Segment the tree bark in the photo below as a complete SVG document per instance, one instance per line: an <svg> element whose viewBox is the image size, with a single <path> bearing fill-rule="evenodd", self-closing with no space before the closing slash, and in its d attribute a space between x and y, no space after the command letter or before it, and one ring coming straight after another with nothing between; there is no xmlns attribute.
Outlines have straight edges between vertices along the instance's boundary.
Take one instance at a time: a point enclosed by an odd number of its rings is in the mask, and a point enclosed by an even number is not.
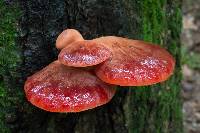
<svg viewBox="0 0 200 133"><path fill-rule="evenodd" d="M182 133L182 107L180 93L180 81L181 77L180 70L181 66L180 61L180 44L181 20L181 0L91 0L19 0L18 4L21 14L18 20L18 35L17 40L18 52L21 59L21 63L17 64L15 73L19 76L11 76L12 72L8 70L8 74L3 74L5 89L9 94L12 99L16 98L20 99L18 104L5 99L4 101L10 103L6 107L5 115L6 121L5 127L9 128L10 132L35 133L62 133L66 132L71 133L151 133ZM68 28L74 28L80 31L85 39L90 39L105 35L114 35L136 39L140 39L159 44L163 47L169 50L172 55L176 58L176 69L173 76L166 82L155 85L144 87L118 87L117 93L114 97L111 102L103 106L90 110L79 113L52 113L44 111L33 106L24 98L23 85L26 78L50 63L57 58L58 52L55 47L55 40L61 31ZM10 112L15 119L11 123L8 119ZM12 5L4 5L7 6L14 6Z"/></svg>

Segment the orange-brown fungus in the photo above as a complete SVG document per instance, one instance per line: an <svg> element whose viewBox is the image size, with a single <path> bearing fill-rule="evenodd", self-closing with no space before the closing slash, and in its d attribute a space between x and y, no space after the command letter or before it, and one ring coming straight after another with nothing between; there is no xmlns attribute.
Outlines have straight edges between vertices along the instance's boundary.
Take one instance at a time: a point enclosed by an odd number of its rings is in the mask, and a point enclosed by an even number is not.
<svg viewBox="0 0 200 133"><path fill-rule="evenodd" d="M112 53L112 57L101 64L96 68L96 73L99 78L103 81L107 83L123 86L140 86L149 85L164 81L169 78L169 77L173 72L175 64L175 61L173 57L164 49L160 47L143 41L133 40L128 39L119 37L109 36L107 37L103 37L95 39L93 41L104 44L110 49Z"/></svg>
<svg viewBox="0 0 200 133"><path fill-rule="evenodd" d="M40 71L28 78L25 84L24 88L26 95L27 99L34 105L38 107L47 111L54 112L78 112L86 110L91 109L109 102L115 93L115 89L110 85L103 82L90 72L62 65L59 61L55 61Z"/></svg>
<svg viewBox="0 0 200 133"><path fill-rule="evenodd" d="M158 46L142 41L134 40L112 36L102 37L91 40L84 40L80 33L73 29L67 29L58 36L56 43L56 47L62 50L59 56L59 61L55 61L40 71L28 78L24 87L27 99L34 105L47 111L54 112L78 112L94 108L109 102L115 93L115 90L111 84L123 86L141 86L153 84L167 80L173 73L175 65L175 60L166 50ZM80 67L93 66L96 65L93 69L89 71L72 67ZM95 73L93 72L95 68Z"/></svg>
<svg viewBox="0 0 200 133"><path fill-rule="evenodd" d="M61 63L68 66L79 67L93 66L98 64L104 61L110 57L111 55L111 53L109 49L103 45L102 44L98 44L93 41L88 41L84 40L86 41L81 41L75 42L67 46L63 49L62 50L59 55L58 58Z"/></svg>
<svg viewBox="0 0 200 133"><path fill-rule="evenodd" d="M77 30L71 29L66 29L68 30L64 30L58 37L56 41L56 48L58 49L62 49L68 45L72 43L77 41L81 41L84 40L82 36Z"/></svg>

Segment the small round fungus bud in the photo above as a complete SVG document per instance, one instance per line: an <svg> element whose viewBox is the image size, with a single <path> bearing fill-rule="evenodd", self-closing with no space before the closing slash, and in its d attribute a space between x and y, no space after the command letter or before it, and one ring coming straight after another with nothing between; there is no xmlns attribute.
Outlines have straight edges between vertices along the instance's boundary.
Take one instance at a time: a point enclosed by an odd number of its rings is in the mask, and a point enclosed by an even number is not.
<svg viewBox="0 0 200 133"><path fill-rule="evenodd" d="M77 41L81 41L84 40L82 36L77 30L71 29L66 29L68 30L64 30L58 37L56 41L56 48L58 49L62 49L68 45L72 43Z"/></svg>

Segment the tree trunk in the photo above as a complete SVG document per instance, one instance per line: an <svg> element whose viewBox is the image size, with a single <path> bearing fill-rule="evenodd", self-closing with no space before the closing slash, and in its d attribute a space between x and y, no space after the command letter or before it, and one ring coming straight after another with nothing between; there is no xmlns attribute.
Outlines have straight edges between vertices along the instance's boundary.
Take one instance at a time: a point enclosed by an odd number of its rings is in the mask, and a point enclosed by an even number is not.
<svg viewBox="0 0 200 133"><path fill-rule="evenodd" d="M182 107L180 95L180 81L181 77L180 68L180 44L181 18L181 0L88 0L19 0L17 6L20 13L16 19L12 20L15 25L14 20L18 23L17 27L11 27L19 30L15 46L10 52L17 49L17 53L20 57L20 63L17 61L4 61L9 64L1 68L5 71L2 75L4 82L1 86L3 91L2 104L5 123L2 123L2 131L29 133L84 133L177 133L182 133ZM105 35L114 35L136 39L140 39L159 44L163 47L169 50L172 55L176 58L176 69L173 76L166 82L151 86L143 87L118 87L117 93L110 103L97 108L79 113L52 113L44 111L31 105L24 96L23 85L27 77L39 70L57 58L58 52L55 47L55 42L56 38L61 31L68 28L74 28L80 31L85 39L90 39ZM16 9L16 2L7 3L8 1L0 5L7 9ZM10 14L15 14L16 10L9 10ZM10 44L2 46L7 48ZM9 32L9 34L15 34L15 32ZM16 38L12 35L11 40ZM11 68L8 66L14 66Z"/></svg>

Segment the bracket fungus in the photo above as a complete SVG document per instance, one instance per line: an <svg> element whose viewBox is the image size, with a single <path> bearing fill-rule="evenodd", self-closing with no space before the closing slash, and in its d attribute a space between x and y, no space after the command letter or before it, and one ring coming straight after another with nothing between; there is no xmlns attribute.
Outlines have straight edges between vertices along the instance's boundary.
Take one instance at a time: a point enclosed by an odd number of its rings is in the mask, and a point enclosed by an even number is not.
<svg viewBox="0 0 200 133"><path fill-rule="evenodd" d="M86 110L91 109L109 102L114 95L115 94L115 90L112 85L107 84L98 79L95 75L88 71L83 70L62 65L59 61L55 61L49 65L33 75L27 79L24 87L27 99L34 105L38 107L47 111L54 112L78 112Z"/></svg>
<svg viewBox="0 0 200 133"><path fill-rule="evenodd" d="M63 64L68 66L79 67L93 66L101 63L107 59L111 56L111 53L109 49L100 43L97 44L93 41L88 41L84 40L86 41L80 41L72 43L68 45L63 49L61 51L58 57L59 61Z"/></svg>
<svg viewBox="0 0 200 133"><path fill-rule="evenodd" d="M127 86L142 86L154 84L167 80L173 73L175 65L175 61L169 52L159 46L146 42L142 41L113 36L107 36L98 38L91 40L84 40L81 34L77 30L71 29L67 29L59 35L56 41L56 47L61 50L57 61L55 61L43 69L27 79L24 89L25 89L26 96L31 103L38 107L51 112L78 112L97 107L110 101L115 93L114 85ZM88 68L88 66L94 66L89 70L82 69L84 67Z"/></svg>
<svg viewBox="0 0 200 133"><path fill-rule="evenodd" d="M103 81L107 83L112 84L123 86L140 86L149 85L161 82L167 80L173 72L175 64L174 58L164 49L159 46L149 43L142 41L113 36L108 36L104 37L97 38L89 41L75 41L69 45L69 43L66 47L59 55L59 61L68 66L72 66L70 63L68 64L65 57L70 57L71 57L71 48L67 49L69 46L74 48L72 52L77 51L73 57L73 65L80 67L81 64L76 62L84 62L90 60L90 62L88 66L97 65L95 71L97 76ZM98 49L95 53L90 47L96 48L101 46L101 49L99 47L101 58L98 54ZM65 42L69 42L66 40L76 40L71 38L73 36L68 36L66 35L64 39L66 39ZM88 51L80 52L79 46L85 47ZM90 59L92 58L91 53L96 54L97 58L91 61ZM77 34L76 38L80 38L80 34L77 30L73 35ZM109 56L108 52L111 52L110 56ZM105 48L106 50L100 50ZM88 57L84 59L83 57ZM82 65L83 67L87 65ZM82 58L80 58L81 54ZM98 65L96 64L101 63ZM66 59L72 59L71 58Z"/></svg>
<svg viewBox="0 0 200 133"><path fill-rule="evenodd" d="M105 82L112 84L123 86L142 86L149 85L161 82L167 80L173 72L175 64L175 61L171 55L164 49L156 45L151 44L143 41L127 39L125 38L110 36L106 37L102 37L93 40L96 42L100 42L104 44L107 44L107 47L110 48L112 55L109 60L107 60L101 64L96 68L96 73L99 78Z"/></svg>

